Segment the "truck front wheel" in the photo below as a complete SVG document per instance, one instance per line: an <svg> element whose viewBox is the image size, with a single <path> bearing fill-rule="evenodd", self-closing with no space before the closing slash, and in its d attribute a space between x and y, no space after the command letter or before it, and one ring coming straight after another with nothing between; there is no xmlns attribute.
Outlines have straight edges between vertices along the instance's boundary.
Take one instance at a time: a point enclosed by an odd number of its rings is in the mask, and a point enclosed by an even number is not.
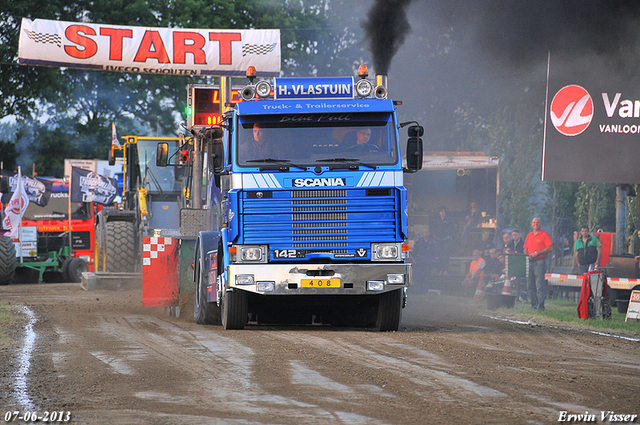
<svg viewBox="0 0 640 425"><path fill-rule="evenodd" d="M15 275L17 260L15 246L12 239L4 236L0 236L0 285L8 285L12 282Z"/></svg>
<svg viewBox="0 0 640 425"><path fill-rule="evenodd" d="M224 329L244 329L245 326L248 320L248 297L245 291L235 289L231 291L224 289L221 302L221 308L222 324Z"/></svg>
<svg viewBox="0 0 640 425"><path fill-rule="evenodd" d="M403 298L403 289L399 289L380 294L379 296L376 320L376 328L380 331L397 331L400 323L402 310Z"/></svg>

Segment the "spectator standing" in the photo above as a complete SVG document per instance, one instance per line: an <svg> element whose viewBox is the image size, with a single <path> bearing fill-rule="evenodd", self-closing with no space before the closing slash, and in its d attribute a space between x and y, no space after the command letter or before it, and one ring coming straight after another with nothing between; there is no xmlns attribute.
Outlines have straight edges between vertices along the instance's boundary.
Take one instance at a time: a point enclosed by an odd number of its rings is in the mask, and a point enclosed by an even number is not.
<svg viewBox="0 0 640 425"><path fill-rule="evenodd" d="M524 243L524 253L528 255L530 259L529 275L528 280L528 289L532 308L545 311L544 303L546 296L545 277L547 256L553 249L553 244L550 235L541 229L541 220L536 217L532 221L532 232L528 234Z"/></svg>
<svg viewBox="0 0 640 425"><path fill-rule="evenodd" d="M524 254L524 241L521 236L521 233L519 229L513 229L511 233L512 239L508 246L508 253ZM528 298L527 295L527 279L522 277L517 279L518 287L518 300L521 302L526 302Z"/></svg>
<svg viewBox="0 0 640 425"><path fill-rule="evenodd" d="M419 285L423 285L425 289L429 288L432 271L436 258L437 253L436 240L430 235L430 231L429 227L424 227L422 237L416 241L413 250L413 257L416 277L416 281Z"/></svg>
<svg viewBox="0 0 640 425"><path fill-rule="evenodd" d="M432 230L437 246L437 262L438 274L447 274L449 267L449 261L451 254L453 237L457 231L455 225L447 216L447 211L445 207L441 207L439 210L439 215L434 222L432 226Z"/></svg>
<svg viewBox="0 0 640 425"><path fill-rule="evenodd" d="M513 229L512 232L512 239L508 246L508 253L515 253L524 254L524 242L522 238L521 239L521 234L519 229Z"/></svg>
<svg viewBox="0 0 640 425"><path fill-rule="evenodd" d="M468 248L475 248L467 245L468 243L471 229L477 227L480 222L481 218L481 213L479 209L478 205L476 201L470 201L470 209L466 212L465 223L462 234L462 244Z"/></svg>
<svg viewBox="0 0 640 425"><path fill-rule="evenodd" d="M602 245L598 238L594 236L590 236L588 226L581 226L580 235L575 242L574 253L574 258L579 268L581 274L583 275L588 272L590 266L595 264L597 266L600 262L602 251Z"/></svg>

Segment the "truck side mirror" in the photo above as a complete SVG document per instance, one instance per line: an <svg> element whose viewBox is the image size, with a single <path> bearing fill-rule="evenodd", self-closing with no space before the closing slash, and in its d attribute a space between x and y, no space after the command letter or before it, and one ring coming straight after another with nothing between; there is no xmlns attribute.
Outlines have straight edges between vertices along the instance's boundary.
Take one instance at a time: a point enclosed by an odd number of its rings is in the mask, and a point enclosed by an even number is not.
<svg viewBox="0 0 640 425"><path fill-rule="evenodd" d="M206 129L204 132L204 137L208 144L209 160L209 167L217 176L224 170L224 148L222 140L224 133L222 126L214 126Z"/></svg>
<svg viewBox="0 0 640 425"><path fill-rule="evenodd" d="M156 166L161 167L166 167L168 163L168 153L169 147L167 142L160 142L157 144L156 161Z"/></svg>
<svg viewBox="0 0 640 425"><path fill-rule="evenodd" d="M424 133L423 127L415 125L408 128L408 134L409 138L407 142L406 156L407 162L407 170L410 172L416 172L422 168L423 156L423 143L421 137Z"/></svg>
<svg viewBox="0 0 640 425"><path fill-rule="evenodd" d="M210 169L217 175L221 173L224 169L224 147L221 139L214 139L209 141L209 161Z"/></svg>

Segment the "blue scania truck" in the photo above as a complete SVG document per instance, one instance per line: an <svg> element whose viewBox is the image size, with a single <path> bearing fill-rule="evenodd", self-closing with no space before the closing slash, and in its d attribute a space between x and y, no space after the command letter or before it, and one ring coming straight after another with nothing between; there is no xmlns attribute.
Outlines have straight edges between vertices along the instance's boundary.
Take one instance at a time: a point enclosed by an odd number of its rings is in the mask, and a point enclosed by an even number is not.
<svg viewBox="0 0 640 425"><path fill-rule="evenodd" d="M203 324L221 323L225 329L243 329L248 322L263 324L321 324L371 327L381 331L398 330L411 279L411 266L408 260L408 222L407 193L402 181L404 173L418 171L422 165L422 128L414 122L397 123L396 102L388 99L384 75L369 81L366 68L361 66L358 78L279 78L254 82L255 68L246 73L251 83L240 90L241 101L227 104L221 121L214 125L190 125L194 138L194 151L203 150L202 176L192 190L202 194L203 209L210 210L208 228L198 233L193 264L195 291L194 320ZM191 87L188 98L194 114L209 108L198 94L197 87ZM401 151L399 130L406 126L408 136L404 160Z"/></svg>

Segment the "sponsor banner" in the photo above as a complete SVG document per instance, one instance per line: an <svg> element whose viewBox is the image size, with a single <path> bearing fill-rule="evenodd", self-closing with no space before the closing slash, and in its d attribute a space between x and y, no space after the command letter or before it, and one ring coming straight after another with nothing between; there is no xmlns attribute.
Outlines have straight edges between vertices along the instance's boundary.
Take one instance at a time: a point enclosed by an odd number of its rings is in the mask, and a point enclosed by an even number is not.
<svg viewBox="0 0 640 425"><path fill-rule="evenodd" d="M640 98L640 88L628 79L617 79L613 75L552 59L549 64L548 97L545 120L546 124L543 148L542 179L556 181L618 183L640 183Z"/></svg>
<svg viewBox="0 0 640 425"><path fill-rule="evenodd" d="M20 33L18 58L19 64L77 68L123 72L174 75L214 75L243 76L250 65L255 66L260 76L278 76L281 68L281 47L279 30L229 30L141 27L69 22L38 19L34 20L23 18Z"/></svg>
<svg viewBox="0 0 640 425"><path fill-rule="evenodd" d="M71 202L93 202L105 205L109 205L113 203L117 193L117 180L98 174L94 172L74 167L72 167L71 192Z"/></svg>
<svg viewBox="0 0 640 425"><path fill-rule="evenodd" d="M22 184L30 202L33 202L40 206L46 206L48 203L51 195L53 183L47 180L26 176L21 176ZM18 187L19 179L17 174L9 177L9 188L10 192L2 195L2 202L7 204Z"/></svg>

